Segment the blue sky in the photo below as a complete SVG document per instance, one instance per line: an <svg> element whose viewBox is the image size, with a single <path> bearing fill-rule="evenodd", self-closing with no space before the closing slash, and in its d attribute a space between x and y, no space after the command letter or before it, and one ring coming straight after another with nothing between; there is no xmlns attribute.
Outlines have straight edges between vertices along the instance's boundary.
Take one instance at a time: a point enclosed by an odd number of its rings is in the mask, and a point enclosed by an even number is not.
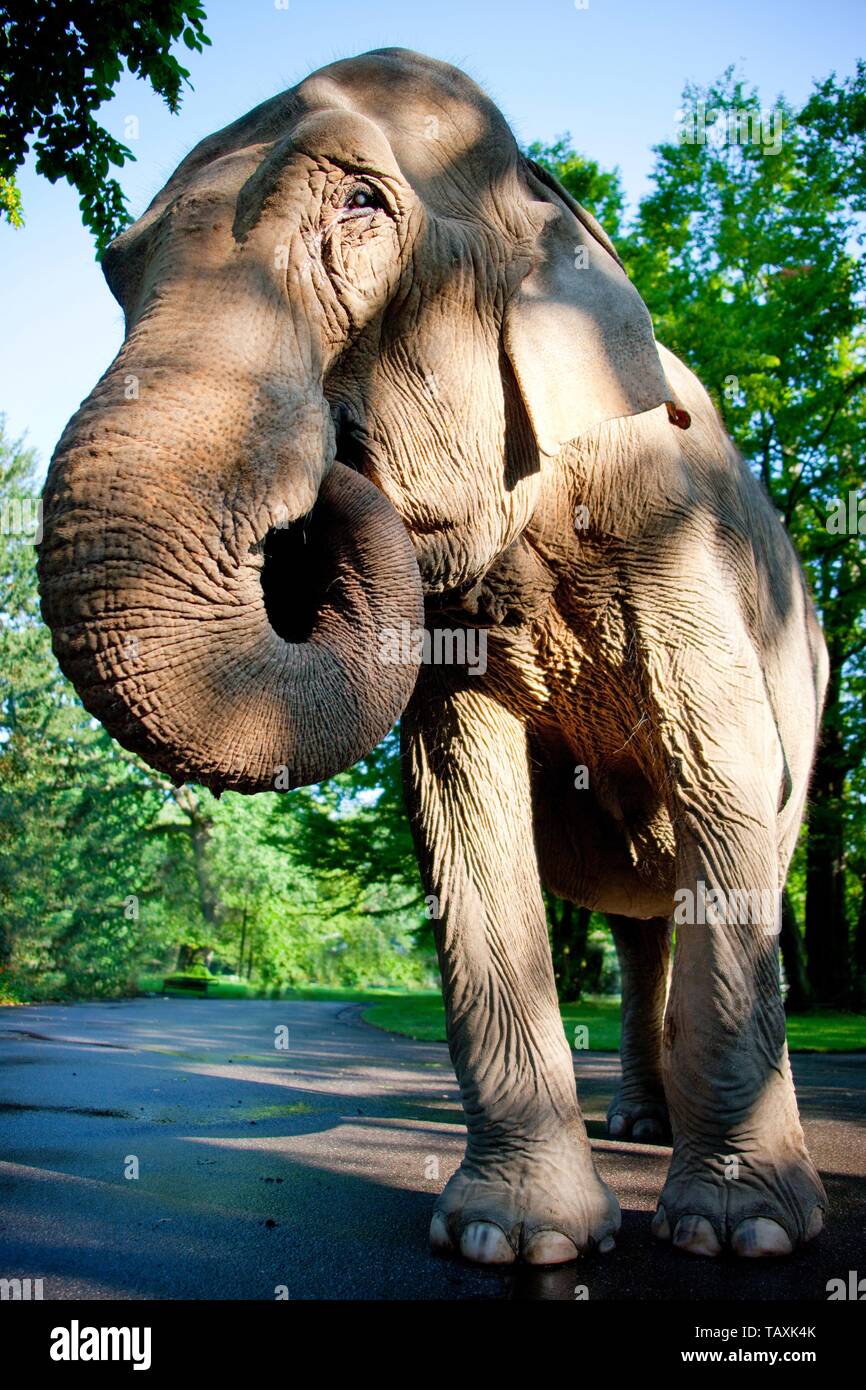
<svg viewBox="0 0 866 1390"><path fill-rule="evenodd" d="M391 44L413 48L459 65L481 82L507 115L520 141L549 140L570 130L576 147L608 167L619 164L632 203L646 190L654 142L672 136L684 81L708 82L732 62L759 90L767 108L781 91L795 103L806 98L814 78L853 72L856 57L866 53L866 5L860 0L632 0L547 0L286 0L241 0L205 0L213 46L200 56L182 50L194 84L175 118L144 84L125 76L113 101L102 108L101 122L138 157L118 174L134 215L141 213L187 151L200 139L332 59ZM0 336L0 407L14 436L25 432L46 463L65 423L114 356L122 335L122 317L94 261L92 241L80 226L76 195L64 184L50 185L26 169L20 179L27 221L23 232L0 223L0 295L5 329ZM125 139L127 117L138 117L139 139Z"/></svg>

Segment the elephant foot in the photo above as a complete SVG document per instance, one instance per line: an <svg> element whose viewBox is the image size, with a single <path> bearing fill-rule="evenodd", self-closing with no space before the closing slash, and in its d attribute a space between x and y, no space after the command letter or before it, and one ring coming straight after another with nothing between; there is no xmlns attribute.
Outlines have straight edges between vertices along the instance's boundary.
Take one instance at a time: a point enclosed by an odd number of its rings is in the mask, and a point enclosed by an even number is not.
<svg viewBox="0 0 866 1390"><path fill-rule="evenodd" d="M690 1254L713 1257L727 1249L741 1258L782 1257L817 1236L822 1228L827 1199L820 1179L806 1151L795 1152L787 1145L780 1155L738 1155L733 1145L728 1153L678 1154L677 1147L652 1225L652 1235Z"/></svg>
<svg viewBox="0 0 866 1390"><path fill-rule="evenodd" d="M436 1202L430 1230L431 1247L439 1253L458 1254L479 1264L508 1265L519 1259L534 1265L554 1265L568 1262L592 1247L605 1254L614 1247L614 1236L621 1223L618 1201L596 1174L587 1140L569 1136L552 1141L533 1141L466 1157Z"/></svg>
<svg viewBox="0 0 866 1390"><path fill-rule="evenodd" d="M622 1086L614 1097L607 1111L607 1128L609 1137L613 1139L629 1139L637 1143L671 1143L671 1126L667 1105L662 1091L648 1088L642 1091Z"/></svg>

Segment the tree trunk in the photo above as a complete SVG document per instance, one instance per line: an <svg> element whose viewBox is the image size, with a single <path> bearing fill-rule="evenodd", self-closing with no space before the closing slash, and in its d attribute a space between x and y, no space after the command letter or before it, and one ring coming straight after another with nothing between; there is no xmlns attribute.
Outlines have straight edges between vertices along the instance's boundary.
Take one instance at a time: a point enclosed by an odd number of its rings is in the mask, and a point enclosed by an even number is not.
<svg viewBox="0 0 866 1390"><path fill-rule="evenodd" d="M811 1007L811 994L807 974L803 941L793 904L786 888L782 900L780 947L788 988L785 1004L786 1012L804 1012Z"/></svg>
<svg viewBox="0 0 866 1390"><path fill-rule="evenodd" d="M577 907L572 903L545 892L547 911L550 927L551 949L558 996L562 1002L577 1002L580 998L587 970L587 952L588 930L591 913L589 909Z"/></svg>
<svg viewBox="0 0 866 1390"><path fill-rule="evenodd" d="M183 973L195 964L195 948L187 944L183 944L179 947L176 968L177 973Z"/></svg>
<svg viewBox="0 0 866 1390"><path fill-rule="evenodd" d="M853 984L852 999L853 1007L859 1010L866 1010L866 870L861 875L861 895L855 933L853 956Z"/></svg>
<svg viewBox="0 0 866 1390"><path fill-rule="evenodd" d="M190 833L202 919L208 931L216 928L218 913L218 903L208 871L207 851L212 831L212 823L207 819L198 817L190 823Z"/></svg>
<svg viewBox="0 0 866 1390"><path fill-rule="evenodd" d="M192 788L185 786L174 791L175 802L186 817L198 894L201 916L207 939L205 948L213 954L213 946L218 934L221 905L211 877L208 859L208 851L213 829L213 820L208 811L203 808L201 798Z"/></svg>
<svg viewBox="0 0 866 1390"><path fill-rule="evenodd" d="M840 671L831 654L831 672L824 717L824 731L816 758L808 808L806 868L806 917L805 938L808 978L814 1002L819 1005L840 1007L851 1001L851 978L845 886L845 819L843 795L847 767L842 736L843 721L840 705Z"/></svg>
<svg viewBox="0 0 866 1390"><path fill-rule="evenodd" d="M240 947L239 954L238 974L239 978L243 977L244 956L247 928L247 902L245 898L242 917Z"/></svg>

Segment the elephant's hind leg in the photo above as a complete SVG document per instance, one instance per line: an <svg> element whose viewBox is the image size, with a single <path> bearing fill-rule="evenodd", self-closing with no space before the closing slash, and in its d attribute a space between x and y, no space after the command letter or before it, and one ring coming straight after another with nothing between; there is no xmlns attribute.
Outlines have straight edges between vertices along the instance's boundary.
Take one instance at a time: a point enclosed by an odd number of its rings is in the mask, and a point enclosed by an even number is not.
<svg viewBox="0 0 866 1390"><path fill-rule="evenodd" d="M694 1254L716 1255L725 1247L740 1256L782 1255L818 1234L827 1200L801 1129L787 1049L779 976L778 913L784 866L781 842L790 831L778 816L786 781L786 762L761 663L717 551L696 533L691 547L680 537L678 568L652 576L656 592L639 606L640 647L660 711L656 725L670 768L671 817L677 844L674 901L674 962L663 1036L664 1087L674 1133L672 1159L653 1227L654 1235ZM790 680L806 679L792 664ZM802 717L810 717L806 695Z"/></svg>
<svg viewBox="0 0 866 1390"><path fill-rule="evenodd" d="M827 1199L802 1134L786 1045L785 1022L779 984L777 913L779 874L774 805L762 780L745 770L725 788L725 825L693 803L683 816L678 884L688 891L675 912L676 939L672 985L664 1028L665 1089L673 1125L673 1157L653 1226L654 1234L693 1254L716 1255L726 1246L740 1256L785 1255L820 1231Z"/></svg>
<svg viewBox="0 0 866 1390"><path fill-rule="evenodd" d="M433 1247L485 1263L508 1263L520 1257L537 1264L563 1263L589 1247L611 1248L620 1219L617 1201L597 1176L577 1099L572 1059L559 1016L534 844L525 729L517 719L465 677L468 689L447 689L447 673L425 669L402 726L407 797L425 888L438 901L437 944L443 981L450 1052L460 1085L468 1131L465 1158L436 1203L431 1230Z"/></svg>
<svg viewBox="0 0 866 1390"><path fill-rule="evenodd" d="M670 1124L664 1089L662 1065L662 1035L668 987L671 938L671 925L663 918L640 920L610 914L608 918L619 959L622 985L622 1021L620 1054L622 1081L609 1107L607 1117L610 1138L630 1138L637 1142L664 1142L670 1139Z"/></svg>

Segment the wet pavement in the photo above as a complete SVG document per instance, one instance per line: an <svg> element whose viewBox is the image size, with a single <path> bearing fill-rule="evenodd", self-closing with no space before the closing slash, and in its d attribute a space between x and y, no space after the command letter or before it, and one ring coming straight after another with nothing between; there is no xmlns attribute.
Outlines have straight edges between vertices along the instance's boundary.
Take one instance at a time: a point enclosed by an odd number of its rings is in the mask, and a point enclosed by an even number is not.
<svg viewBox="0 0 866 1390"><path fill-rule="evenodd" d="M827 1229L812 1246L786 1261L698 1260L652 1243L648 1224L664 1179L669 1149L604 1139L604 1114L620 1073L616 1054L580 1053L574 1058L581 1100L600 1172L620 1198L624 1221L615 1252L550 1271L485 1271L429 1254L426 1235L434 1197L461 1159L464 1129L456 1084L444 1044L416 1043L366 1026L357 1007L335 1002L145 999L127 1002L0 1009L0 1278L43 1278L46 1299L571 1299L579 1285L596 1299L826 1299L827 1280L866 1272L866 1054L794 1055L793 1064L806 1135L834 1207Z"/></svg>

